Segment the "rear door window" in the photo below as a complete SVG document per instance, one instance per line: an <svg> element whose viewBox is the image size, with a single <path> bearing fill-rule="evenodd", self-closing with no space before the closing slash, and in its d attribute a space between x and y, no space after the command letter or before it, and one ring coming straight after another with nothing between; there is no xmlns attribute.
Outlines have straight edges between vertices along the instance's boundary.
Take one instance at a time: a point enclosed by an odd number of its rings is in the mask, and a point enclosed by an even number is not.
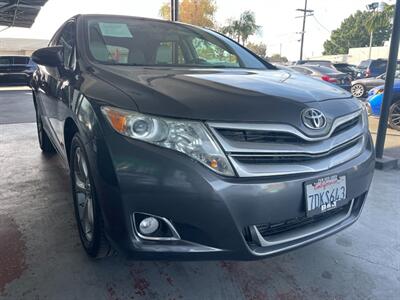
<svg viewBox="0 0 400 300"><path fill-rule="evenodd" d="M385 61L376 61L372 63L372 67L377 69L378 70L386 70L387 62Z"/></svg>

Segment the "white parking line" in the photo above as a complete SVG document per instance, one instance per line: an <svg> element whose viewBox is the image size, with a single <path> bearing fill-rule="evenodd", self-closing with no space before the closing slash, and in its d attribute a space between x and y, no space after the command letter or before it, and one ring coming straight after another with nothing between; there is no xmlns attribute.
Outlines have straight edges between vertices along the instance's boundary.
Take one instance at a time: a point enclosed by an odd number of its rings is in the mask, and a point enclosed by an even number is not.
<svg viewBox="0 0 400 300"><path fill-rule="evenodd" d="M0 87L0 91L30 91L31 89L30 87L26 86L13 86L11 87Z"/></svg>

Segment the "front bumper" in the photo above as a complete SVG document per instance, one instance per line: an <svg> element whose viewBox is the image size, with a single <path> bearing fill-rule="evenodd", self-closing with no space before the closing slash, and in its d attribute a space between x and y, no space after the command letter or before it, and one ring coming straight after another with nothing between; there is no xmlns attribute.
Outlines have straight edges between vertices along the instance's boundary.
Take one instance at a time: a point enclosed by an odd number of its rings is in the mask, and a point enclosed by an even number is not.
<svg viewBox="0 0 400 300"><path fill-rule="evenodd" d="M350 161L326 171L312 174L249 178L229 178L218 175L182 154L134 140L110 132L105 134L104 140L95 141L89 151L93 151L92 165L96 165L94 173L96 187L101 205L107 236L117 249L132 258L151 259L231 259L250 260L280 253L326 237L354 223L360 215L372 178L374 166L374 152L372 142L369 134L365 151ZM253 234L249 230L253 225L283 222L305 216L304 182L334 174L345 174L347 178L347 193L348 201L355 199L352 208L342 220L323 226L317 221L289 232L292 238L282 243L264 246L256 243ZM142 212L167 218L173 223L181 238L177 241L145 241L140 239L135 232L132 222L133 212ZM296 230L303 232L296 236Z"/></svg>

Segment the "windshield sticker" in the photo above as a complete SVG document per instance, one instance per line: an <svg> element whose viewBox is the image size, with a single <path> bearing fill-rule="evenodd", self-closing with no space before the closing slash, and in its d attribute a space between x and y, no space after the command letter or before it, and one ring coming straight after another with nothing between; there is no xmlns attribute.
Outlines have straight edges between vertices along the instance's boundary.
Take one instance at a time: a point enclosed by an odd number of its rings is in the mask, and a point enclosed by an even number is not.
<svg viewBox="0 0 400 300"><path fill-rule="evenodd" d="M99 25L101 32L104 36L121 37L132 38L132 35L127 25L128 24L118 23L104 23L100 22Z"/></svg>

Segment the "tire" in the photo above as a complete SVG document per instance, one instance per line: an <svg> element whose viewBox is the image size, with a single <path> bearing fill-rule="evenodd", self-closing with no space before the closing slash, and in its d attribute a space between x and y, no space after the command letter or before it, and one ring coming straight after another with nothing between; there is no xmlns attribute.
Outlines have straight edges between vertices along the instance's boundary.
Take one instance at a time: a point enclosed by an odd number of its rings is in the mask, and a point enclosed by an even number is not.
<svg viewBox="0 0 400 300"><path fill-rule="evenodd" d="M354 97L361 98L365 96L366 90L365 86L363 84L357 83L351 86L351 92Z"/></svg>
<svg viewBox="0 0 400 300"><path fill-rule="evenodd" d="M38 107L36 107L36 120L38 139L39 145L43 153L54 153L55 149L48 136L45 130L44 131L43 123L40 112Z"/></svg>
<svg viewBox="0 0 400 300"><path fill-rule="evenodd" d="M400 100L395 101L390 107L389 112L389 126L394 129L400 131Z"/></svg>
<svg viewBox="0 0 400 300"><path fill-rule="evenodd" d="M114 251L107 239L104 230L104 224L101 213L96 194L95 186L91 175L86 152L79 134L77 132L72 139L70 155L70 172L74 205L76 219L81 242L84 249L90 257L98 259L113 255Z"/></svg>

